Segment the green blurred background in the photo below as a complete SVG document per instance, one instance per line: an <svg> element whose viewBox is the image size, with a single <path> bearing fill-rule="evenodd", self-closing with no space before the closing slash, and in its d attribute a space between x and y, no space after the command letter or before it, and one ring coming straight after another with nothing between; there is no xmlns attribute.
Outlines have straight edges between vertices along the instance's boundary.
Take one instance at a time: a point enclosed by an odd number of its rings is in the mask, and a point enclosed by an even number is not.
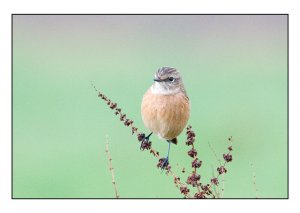
<svg viewBox="0 0 300 213"><path fill-rule="evenodd" d="M203 162L201 169L202 182L208 182L218 163L208 144L212 145L220 159L226 151L228 136L233 136L233 161L228 167L228 172L225 178L225 198L254 198L253 170L256 173L256 185L259 197L266 198L287 198L287 192L287 16L281 15L103 15L13 15L13 198L115 198L105 151L105 137L108 135L119 194L123 198L178 198L182 197L173 183L172 177L161 173L156 167L157 159L139 150L139 145L136 139L97 95L89 82L94 81L95 86L119 105L143 132L149 132L143 125L140 114L140 105L143 94L152 83L154 73L160 66L171 66L180 69L191 103L191 117L189 121L197 135L196 147ZM170 160L177 174L181 170L174 165L190 167L190 159L187 155L188 147L184 144L185 134L179 136L179 145L171 147ZM165 155L167 148L167 143L153 136L153 147ZM250 165L251 161L254 165L254 170Z"/></svg>

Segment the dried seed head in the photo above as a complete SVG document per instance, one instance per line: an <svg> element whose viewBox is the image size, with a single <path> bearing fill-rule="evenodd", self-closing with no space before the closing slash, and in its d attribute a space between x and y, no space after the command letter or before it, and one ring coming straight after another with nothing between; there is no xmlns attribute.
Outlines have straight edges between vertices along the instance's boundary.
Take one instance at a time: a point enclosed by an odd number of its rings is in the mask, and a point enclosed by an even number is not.
<svg viewBox="0 0 300 213"><path fill-rule="evenodd" d="M145 137L145 134L143 133L138 133L137 136L138 141L142 141Z"/></svg>
<svg viewBox="0 0 300 213"><path fill-rule="evenodd" d="M230 154L223 154L223 157L226 162L231 162L232 160L232 155Z"/></svg>
<svg viewBox="0 0 300 213"><path fill-rule="evenodd" d="M110 105L110 107L111 109L115 109L117 106L117 104L112 102Z"/></svg>
<svg viewBox="0 0 300 213"><path fill-rule="evenodd" d="M152 142L150 141L146 141L142 142L140 149L142 150L142 151L146 149L147 150L151 149L151 146Z"/></svg>
<svg viewBox="0 0 300 213"><path fill-rule="evenodd" d="M121 109L120 108L116 108L115 111L115 113L116 115L121 114Z"/></svg>
<svg viewBox="0 0 300 213"><path fill-rule="evenodd" d="M189 176L187 180L187 184L189 184L193 186L194 187L200 184L196 183L200 180L200 175L199 175L194 172L193 173L193 174Z"/></svg>
<svg viewBox="0 0 300 213"><path fill-rule="evenodd" d="M137 128L132 126L132 134L136 133L138 129Z"/></svg>
<svg viewBox="0 0 300 213"><path fill-rule="evenodd" d="M171 167L172 168L170 164L168 164L168 166L166 168L166 172L167 174L171 171Z"/></svg>
<svg viewBox="0 0 300 213"><path fill-rule="evenodd" d="M193 144L195 140L195 138L193 137L189 138L188 138L186 142L186 146L187 144L188 146Z"/></svg>
<svg viewBox="0 0 300 213"><path fill-rule="evenodd" d="M218 166L217 170L219 173L220 174L226 173L227 171L225 167L223 166L219 167Z"/></svg>
<svg viewBox="0 0 300 213"><path fill-rule="evenodd" d="M202 161L199 160L198 162L198 158L196 158L196 159L192 161L192 168L200 168L202 164Z"/></svg>
<svg viewBox="0 0 300 213"><path fill-rule="evenodd" d="M180 188L180 192L185 195L187 195L188 194L190 190L185 186L181 186Z"/></svg>
<svg viewBox="0 0 300 213"><path fill-rule="evenodd" d="M99 97L104 100L106 101L107 99L107 97L103 94L100 92L98 92L98 97Z"/></svg>
<svg viewBox="0 0 300 213"><path fill-rule="evenodd" d="M132 120L128 119L127 118L124 122L125 127L126 126L130 126L133 122Z"/></svg>
<svg viewBox="0 0 300 213"><path fill-rule="evenodd" d="M174 177L174 183L177 184L180 180L180 178L178 177Z"/></svg>
<svg viewBox="0 0 300 213"><path fill-rule="evenodd" d="M98 95L98 97L102 98L104 95L103 94L99 92Z"/></svg>
<svg viewBox="0 0 300 213"><path fill-rule="evenodd" d="M190 138L194 138L195 136L195 135L194 131L190 130L191 131L187 131L187 138L189 139Z"/></svg>
<svg viewBox="0 0 300 213"><path fill-rule="evenodd" d="M205 192L203 191L199 193L195 193L194 198L199 199L207 198L205 196Z"/></svg>
<svg viewBox="0 0 300 213"><path fill-rule="evenodd" d="M197 152L193 147L189 152L188 150L188 154L190 157L194 157L197 156Z"/></svg>
<svg viewBox="0 0 300 213"><path fill-rule="evenodd" d="M159 156L159 152L152 149L151 148L150 153L153 154L155 156Z"/></svg>
<svg viewBox="0 0 300 213"><path fill-rule="evenodd" d="M187 139L186 144L187 146L188 144L188 146L193 144L195 140L195 135L194 131L193 131L191 126L189 125L186 130Z"/></svg>
<svg viewBox="0 0 300 213"><path fill-rule="evenodd" d="M207 184L205 185L201 185L201 189L206 192L209 191L209 186L211 185Z"/></svg>
<svg viewBox="0 0 300 213"><path fill-rule="evenodd" d="M228 150L231 151L233 150L231 145L230 147L229 145Z"/></svg>
<svg viewBox="0 0 300 213"><path fill-rule="evenodd" d="M120 120L123 121L125 120L126 116L126 114L120 114Z"/></svg>
<svg viewBox="0 0 300 213"><path fill-rule="evenodd" d="M162 168L162 169L166 168L169 164L169 163L167 160L165 163L165 159L167 158L160 158L158 163L157 166L158 168Z"/></svg>
<svg viewBox="0 0 300 213"><path fill-rule="evenodd" d="M218 179L217 178L213 178L212 177L211 182L213 185L218 185L219 183Z"/></svg>

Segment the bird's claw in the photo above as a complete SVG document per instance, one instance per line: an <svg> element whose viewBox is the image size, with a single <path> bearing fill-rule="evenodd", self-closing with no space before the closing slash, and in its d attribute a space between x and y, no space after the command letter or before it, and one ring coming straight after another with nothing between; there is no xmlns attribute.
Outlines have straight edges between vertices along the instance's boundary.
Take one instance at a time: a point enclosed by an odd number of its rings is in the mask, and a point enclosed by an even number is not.
<svg viewBox="0 0 300 213"><path fill-rule="evenodd" d="M160 167L163 172L165 168L166 169L168 167L169 163L168 157L164 159L162 160L164 161L160 162Z"/></svg>
<svg viewBox="0 0 300 213"><path fill-rule="evenodd" d="M145 143L146 145L149 141L149 138L147 137L146 137L141 141L140 150L144 150Z"/></svg>
<svg viewBox="0 0 300 213"><path fill-rule="evenodd" d="M144 151L142 150L146 149L150 149L151 147L151 142L149 142L149 139L152 134L151 132L150 134L142 139L141 142L140 150Z"/></svg>

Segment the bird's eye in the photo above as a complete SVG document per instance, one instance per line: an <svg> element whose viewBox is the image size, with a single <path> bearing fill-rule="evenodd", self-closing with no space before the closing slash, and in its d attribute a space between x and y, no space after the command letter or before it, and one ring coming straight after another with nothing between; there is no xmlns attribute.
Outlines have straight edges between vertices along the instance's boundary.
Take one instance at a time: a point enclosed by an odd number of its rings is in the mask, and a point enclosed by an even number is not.
<svg viewBox="0 0 300 213"><path fill-rule="evenodd" d="M175 80L175 78L171 77L170 77L167 79L171 82L174 82Z"/></svg>

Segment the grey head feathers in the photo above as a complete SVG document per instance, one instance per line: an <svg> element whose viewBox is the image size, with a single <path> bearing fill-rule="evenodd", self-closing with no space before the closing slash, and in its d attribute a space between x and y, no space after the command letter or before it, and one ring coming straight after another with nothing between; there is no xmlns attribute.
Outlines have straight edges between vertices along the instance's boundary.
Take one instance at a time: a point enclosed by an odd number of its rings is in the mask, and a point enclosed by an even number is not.
<svg viewBox="0 0 300 213"><path fill-rule="evenodd" d="M175 94L181 92L185 93L186 98L187 96L182 79L180 74L178 70L174 68L170 67L160 67L156 72L154 76L154 83L152 86L152 92L154 93L166 95Z"/></svg>

